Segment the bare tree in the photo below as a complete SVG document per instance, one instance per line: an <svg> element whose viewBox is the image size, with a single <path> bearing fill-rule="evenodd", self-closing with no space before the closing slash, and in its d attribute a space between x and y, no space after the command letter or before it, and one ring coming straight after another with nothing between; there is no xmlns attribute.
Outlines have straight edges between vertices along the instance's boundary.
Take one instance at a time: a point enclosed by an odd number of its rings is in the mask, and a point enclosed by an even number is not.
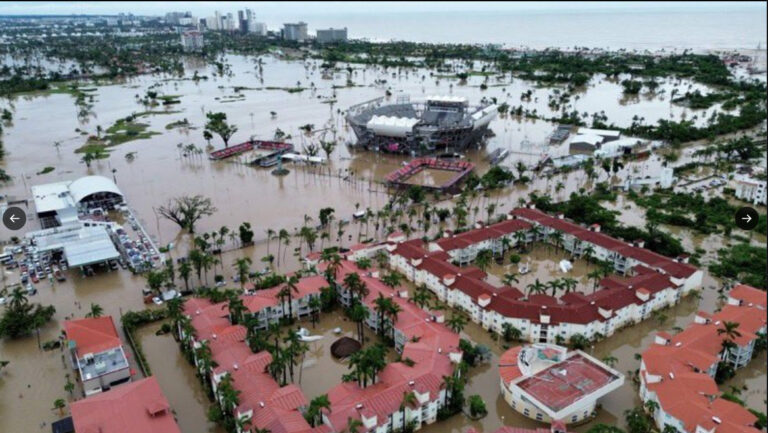
<svg viewBox="0 0 768 433"><path fill-rule="evenodd" d="M217 211L210 199L199 195L193 196L182 196L171 199L164 205L159 207L158 212L164 217L177 224L183 229L187 229L190 233L194 233L194 226L202 217L211 215Z"/></svg>

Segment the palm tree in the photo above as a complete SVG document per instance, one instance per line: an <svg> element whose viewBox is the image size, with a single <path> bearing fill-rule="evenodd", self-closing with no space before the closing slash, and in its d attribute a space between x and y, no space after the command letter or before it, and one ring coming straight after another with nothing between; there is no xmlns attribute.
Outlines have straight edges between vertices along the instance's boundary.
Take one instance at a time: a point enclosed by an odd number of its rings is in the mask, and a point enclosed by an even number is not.
<svg viewBox="0 0 768 433"><path fill-rule="evenodd" d="M459 333L463 330L467 323L467 319L463 316L455 313L453 313L451 317L446 322L449 328L453 330L454 332Z"/></svg>
<svg viewBox="0 0 768 433"><path fill-rule="evenodd" d="M75 384L70 380L69 375L68 373L67 375L67 381L64 387L64 390L69 393L71 399L73 392L75 388Z"/></svg>
<svg viewBox="0 0 768 433"><path fill-rule="evenodd" d="M363 324L369 316L369 310L359 302L360 301L355 300L353 305L350 309L348 315L349 313L350 320L354 321L357 325L358 341L363 345L363 335L364 331Z"/></svg>
<svg viewBox="0 0 768 433"><path fill-rule="evenodd" d="M389 287L394 288L401 284L402 278L399 273L393 271L388 273L381 278L381 282Z"/></svg>
<svg viewBox="0 0 768 433"><path fill-rule="evenodd" d="M576 280L570 277L566 277L562 279L563 287L565 293L569 293L575 289L578 283Z"/></svg>
<svg viewBox="0 0 768 433"><path fill-rule="evenodd" d="M556 230L551 233L549 237L555 245L557 249L561 248L564 237L562 232Z"/></svg>
<svg viewBox="0 0 768 433"><path fill-rule="evenodd" d="M563 286L562 282L558 279L551 281L546 285L551 289L552 293L551 296L555 297L558 291L562 290Z"/></svg>
<svg viewBox="0 0 768 433"><path fill-rule="evenodd" d="M595 249L594 248L591 244L587 244L587 245L582 251L581 256L585 258L588 264L591 263L591 259L592 259L595 253Z"/></svg>
<svg viewBox="0 0 768 433"><path fill-rule="evenodd" d="M526 287L529 296L535 294L544 294L546 291L546 285L540 282L538 278L536 278L534 283L530 284Z"/></svg>
<svg viewBox="0 0 768 433"><path fill-rule="evenodd" d="M276 233L273 229L269 228L266 230L267 238L267 254L269 254L270 250L270 241L275 237ZM279 244L278 247L279 249Z"/></svg>
<svg viewBox="0 0 768 433"><path fill-rule="evenodd" d="M515 239L518 250L522 252L525 245L527 238L527 234L523 231L516 231L513 236Z"/></svg>
<svg viewBox="0 0 768 433"><path fill-rule="evenodd" d="M377 314L377 330L380 335L383 335L384 327L384 317L390 306L392 302L390 298L386 297L380 292L378 297L374 301L374 309Z"/></svg>
<svg viewBox="0 0 768 433"><path fill-rule="evenodd" d="M288 300L289 322L292 323L293 321L293 308L292 310L293 293L299 293L297 285L299 283L299 279L296 275L292 275L286 280L284 288L279 292L284 294L285 297L286 295Z"/></svg>
<svg viewBox="0 0 768 433"><path fill-rule="evenodd" d="M603 273L599 270L593 270L587 274L588 279L591 279L593 282L593 293L595 292L599 281L600 281L603 276Z"/></svg>
<svg viewBox="0 0 768 433"><path fill-rule="evenodd" d="M519 283L518 273L510 272L512 273L505 273L503 277L502 282L506 285L512 285L512 283Z"/></svg>
<svg viewBox="0 0 768 433"><path fill-rule="evenodd" d="M218 397L224 412L230 415L232 415L239 404L239 399L240 391L233 386L233 380L230 374L226 373L219 383L217 390Z"/></svg>
<svg viewBox="0 0 768 433"><path fill-rule="evenodd" d="M502 333L503 337L506 342L515 341L519 341L522 336L522 331L508 322L502 323Z"/></svg>
<svg viewBox="0 0 768 433"><path fill-rule="evenodd" d="M311 296L308 302L309 307L311 312L311 321L314 329L316 323L318 319L319 313L322 307L322 302L319 296Z"/></svg>
<svg viewBox="0 0 768 433"><path fill-rule="evenodd" d="M59 398L54 401L53 406L54 406L52 410L59 410L60 417L64 415L64 409L66 406L66 401L63 399Z"/></svg>
<svg viewBox="0 0 768 433"><path fill-rule="evenodd" d="M739 324L738 322L724 321L721 328L718 328L717 333L718 335L722 335L725 337L722 343L722 346L725 351L726 360L730 354L730 350L735 346L734 340L742 335L738 330Z"/></svg>
<svg viewBox="0 0 768 433"><path fill-rule="evenodd" d="M189 260L183 260L179 266L178 272L180 277L182 278L185 284L185 289L188 293L189 289L189 280L192 269L192 267Z"/></svg>
<svg viewBox="0 0 768 433"><path fill-rule="evenodd" d="M309 406L305 415L307 422L309 422L312 427L318 426L318 420L322 420L322 410L325 409L329 411L331 409L329 400L327 394L322 395L318 396L311 400Z"/></svg>
<svg viewBox="0 0 768 433"><path fill-rule="evenodd" d="M245 315L246 308L243 301L240 297L236 296L231 296L229 300L228 305L230 320L234 325L241 324L245 322L244 313Z"/></svg>
<svg viewBox="0 0 768 433"><path fill-rule="evenodd" d="M350 417L349 417L347 422L347 426L345 430L343 430L347 433L359 433L359 432L358 428L363 427L363 423L358 419Z"/></svg>
<svg viewBox="0 0 768 433"><path fill-rule="evenodd" d="M391 337L394 342L395 339L395 329L396 329L394 325L397 321L399 313L402 311L401 307L395 302L391 300L390 304L387 310L387 315L389 318L390 326L392 333Z"/></svg>
<svg viewBox="0 0 768 433"><path fill-rule="evenodd" d="M420 306L419 307L423 309L425 305L429 304L431 297L425 284L421 283L416 289L412 298L413 302Z"/></svg>
<svg viewBox="0 0 768 433"><path fill-rule="evenodd" d="M244 257L236 260L233 265L236 269L238 277L240 282L241 290L243 290L245 282L250 272L250 266L252 263L251 257Z"/></svg>
<svg viewBox="0 0 768 433"><path fill-rule="evenodd" d="M485 272L491 263L493 258L493 252L489 249L481 249L477 254L475 261L475 265Z"/></svg>
<svg viewBox="0 0 768 433"><path fill-rule="evenodd" d="M87 318L98 318L102 316L103 314L103 309L99 304L91 303L90 306L90 311L84 316Z"/></svg>
<svg viewBox="0 0 768 433"><path fill-rule="evenodd" d="M418 400L415 395L413 391L403 393L403 398L400 404L399 408L402 414L402 427L401 432L406 432L406 410L408 406L418 406Z"/></svg>

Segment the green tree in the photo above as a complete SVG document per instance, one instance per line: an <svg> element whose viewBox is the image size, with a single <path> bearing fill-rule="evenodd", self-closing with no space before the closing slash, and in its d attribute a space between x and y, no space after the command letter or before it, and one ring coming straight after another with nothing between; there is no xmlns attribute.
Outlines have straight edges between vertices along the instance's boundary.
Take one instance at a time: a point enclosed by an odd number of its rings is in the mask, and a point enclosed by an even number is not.
<svg viewBox="0 0 768 433"><path fill-rule="evenodd" d="M90 305L90 311L84 316L87 318L98 318L102 316L104 311L103 312L103 308L98 304L92 303Z"/></svg>
<svg viewBox="0 0 768 433"><path fill-rule="evenodd" d="M219 135L227 148L231 137L237 132L238 128L234 125L227 123L227 117L225 113L221 112L214 113L210 112L206 114L207 122L205 125L206 130L208 130Z"/></svg>

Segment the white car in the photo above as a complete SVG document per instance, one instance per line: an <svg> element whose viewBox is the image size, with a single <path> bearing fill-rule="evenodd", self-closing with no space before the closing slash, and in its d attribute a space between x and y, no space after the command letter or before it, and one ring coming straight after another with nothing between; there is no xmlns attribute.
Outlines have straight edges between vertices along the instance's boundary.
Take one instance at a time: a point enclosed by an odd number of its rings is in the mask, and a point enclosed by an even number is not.
<svg viewBox="0 0 768 433"><path fill-rule="evenodd" d="M152 300L153 303L157 305L161 305L163 304L163 300L159 297L153 297Z"/></svg>

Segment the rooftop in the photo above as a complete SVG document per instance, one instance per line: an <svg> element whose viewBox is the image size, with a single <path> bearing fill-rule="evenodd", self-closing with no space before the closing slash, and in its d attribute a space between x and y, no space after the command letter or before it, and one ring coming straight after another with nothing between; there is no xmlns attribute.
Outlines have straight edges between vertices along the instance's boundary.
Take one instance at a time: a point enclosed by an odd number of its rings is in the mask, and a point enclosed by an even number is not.
<svg viewBox="0 0 768 433"><path fill-rule="evenodd" d="M150 377L145 379L123 385L106 392L73 402L70 406L75 430L79 433L181 433L167 400L154 377Z"/></svg>
<svg viewBox="0 0 768 433"><path fill-rule="evenodd" d="M588 399L595 400L619 387L624 381L623 375L591 357L580 351L571 351L563 358L564 351L537 349L531 357L526 359L521 351L521 362L530 359L544 368L528 376L523 375L520 379L512 382L511 386L521 389L531 401L538 402L537 406L547 411L552 418L562 418L555 414L567 413L568 408L582 399Z"/></svg>

